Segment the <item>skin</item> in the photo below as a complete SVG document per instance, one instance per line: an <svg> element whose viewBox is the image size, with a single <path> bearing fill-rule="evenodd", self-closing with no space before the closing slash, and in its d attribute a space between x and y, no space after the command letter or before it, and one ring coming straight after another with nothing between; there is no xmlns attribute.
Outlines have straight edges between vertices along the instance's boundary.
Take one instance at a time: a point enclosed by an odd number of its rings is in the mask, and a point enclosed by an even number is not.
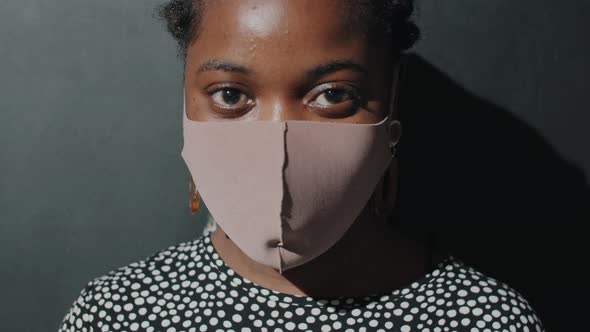
<svg viewBox="0 0 590 332"><path fill-rule="evenodd" d="M367 35L366 27L349 18L345 1L315 0L217 0L206 6L200 29L188 48L185 69L185 89L188 118L197 121L275 121L300 120L354 123L377 123L386 116L393 86L396 86L395 73L397 59L382 36ZM220 226L211 234L212 244L225 263L240 275L264 287L288 294L332 297L365 295L406 286L432 269L428 264L431 253L435 264L442 258L439 252L425 245L425 238L409 238L367 206L342 239L326 252L309 262L280 274L277 270L252 260L227 237ZM390 194L385 204L393 204L397 188L397 160L391 166Z"/></svg>

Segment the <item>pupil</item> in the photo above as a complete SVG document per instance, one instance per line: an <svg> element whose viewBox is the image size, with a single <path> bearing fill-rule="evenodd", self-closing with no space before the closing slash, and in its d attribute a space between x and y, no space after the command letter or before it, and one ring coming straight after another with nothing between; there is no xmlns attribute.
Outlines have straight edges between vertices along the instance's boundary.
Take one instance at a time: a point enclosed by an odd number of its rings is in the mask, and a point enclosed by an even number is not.
<svg viewBox="0 0 590 332"><path fill-rule="evenodd" d="M232 105L236 104L240 101L241 97L241 92L235 89L227 89L223 90L223 100L228 104Z"/></svg>
<svg viewBox="0 0 590 332"><path fill-rule="evenodd" d="M327 90L326 93L326 100L330 102L331 103L339 103L345 100L346 96L347 96L347 92L343 90Z"/></svg>

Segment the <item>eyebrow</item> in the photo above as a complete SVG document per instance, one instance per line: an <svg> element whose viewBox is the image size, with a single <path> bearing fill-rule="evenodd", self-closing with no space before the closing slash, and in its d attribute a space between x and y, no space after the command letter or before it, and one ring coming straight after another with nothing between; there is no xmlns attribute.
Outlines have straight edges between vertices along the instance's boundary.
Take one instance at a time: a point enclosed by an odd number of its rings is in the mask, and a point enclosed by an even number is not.
<svg viewBox="0 0 590 332"><path fill-rule="evenodd" d="M369 71L363 66L351 60L345 59L339 59L337 60L333 60L322 63L314 67L306 72L306 76L313 77L320 77L341 70L351 70L359 72L366 75ZM198 72L216 71L235 72L245 74L250 74L251 70L245 67L228 61L216 59L211 59L199 67Z"/></svg>
<svg viewBox="0 0 590 332"><path fill-rule="evenodd" d="M248 74L252 71L243 66L227 61L217 59L213 59L208 61L199 67L198 72L217 71L234 72Z"/></svg>
<svg viewBox="0 0 590 332"><path fill-rule="evenodd" d="M342 70L351 70L359 72L363 74L368 74L368 70L363 66L350 60L346 59L339 59L330 61L320 64L313 68L307 71L307 76L314 77L320 77L327 74Z"/></svg>

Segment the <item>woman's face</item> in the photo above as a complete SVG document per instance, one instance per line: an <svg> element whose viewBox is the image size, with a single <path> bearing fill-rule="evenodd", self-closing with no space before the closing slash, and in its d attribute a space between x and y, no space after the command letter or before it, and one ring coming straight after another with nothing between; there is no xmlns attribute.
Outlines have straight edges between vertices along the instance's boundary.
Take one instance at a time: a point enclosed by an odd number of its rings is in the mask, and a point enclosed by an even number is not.
<svg viewBox="0 0 590 332"><path fill-rule="evenodd" d="M354 1L312 0L218 0L207 2L197 35L187 50L185 73L185 85L187 117L197 121L236 121L261 120L270 121L303 120L357 123L376 123L384 118L388 109L393 73L393 59L390 50L376 38L369 39L362 21L350 16L350 12L355 12Z"/></svg>

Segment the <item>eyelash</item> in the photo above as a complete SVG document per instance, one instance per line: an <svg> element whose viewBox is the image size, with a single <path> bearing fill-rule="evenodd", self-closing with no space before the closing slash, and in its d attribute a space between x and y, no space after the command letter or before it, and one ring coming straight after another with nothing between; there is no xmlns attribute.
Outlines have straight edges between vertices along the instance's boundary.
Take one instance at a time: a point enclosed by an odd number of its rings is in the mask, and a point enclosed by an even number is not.
<svg viewBox="0 0 590 332"><path fill-rule="evenodd" d="M303 98L304 105L312 111L318 111L327 116L341 115L342 112L330 112L329 109L342 108L344 103L351 102L354 104L348 106L346 112L347 114L357 107L361 97L357 87L348 82L346 83L327 83L321 84L315 87L305 95L307 96ZM209 96L212 107L222 111L216 112L232 117L237 117L244 114L255 105L254 99L251 94L245 92L243 87L236 84L228 83L212 85L206 88L206 92ZM243 105L235 107L221 105L213 100L216 93L222 92L228 90L234 90L244 95L248 99ZM329 91L342 91L350 96L350 98L335 104L327 106L318 104L313 101Z"/></svg>
<svg viewBox="0 0 590 332"><path fill-rule="evenodd" d="M221 84L213 85L205 89L211 100L212 106L219 109L223 109L223 113L228 113L233 116L238 115L243 112L248 108L250 108L254 105L252 101L253 99L250 94L246 93L242 87L232 84L224 83L226 84ZM228 90L234 90L246 96L247 100L246 104L241 107L228 107L220 104L213 101L213 96L217 93L222 92Z"/></svg>
<svg viewBox="0 0 590 332"><path fill-rule="evenodd" d="M316 100L320 96L330 91L343 91L351 96L350 100L354 101L358 101L360 98L360 93L358 92L358 88L354 87L354 86L330 83L326 83L318 86L311 90L310 93L314 92L314 90L319 90L312 94L312 98L309 100ZM313 107L329 108L334 106L327 106L313 105ZM304 103L309 105L309 101L306 102L304 98Z"/></svg>

